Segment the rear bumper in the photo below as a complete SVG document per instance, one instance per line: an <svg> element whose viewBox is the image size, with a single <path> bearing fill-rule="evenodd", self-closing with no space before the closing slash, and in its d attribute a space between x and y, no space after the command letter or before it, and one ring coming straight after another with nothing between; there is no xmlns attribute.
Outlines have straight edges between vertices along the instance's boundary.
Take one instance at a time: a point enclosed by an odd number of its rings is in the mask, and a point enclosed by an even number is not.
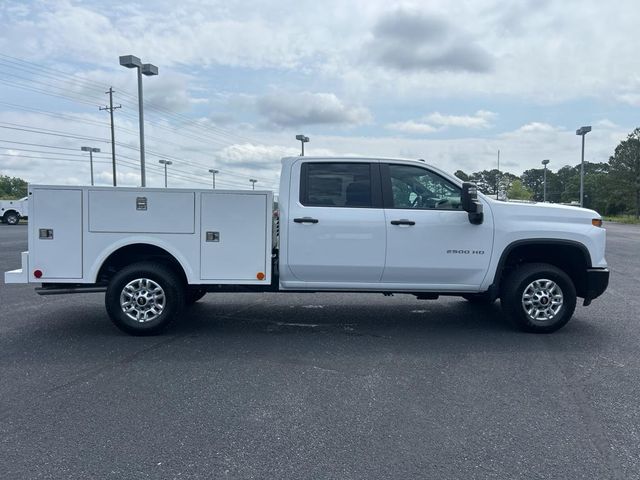
<svg viewBox="0 0 640 480"><path fill-rule="evenodd" d="M584 298L584 304L587 305L594 299L600 296L607 288L609 281L610 272L608 268L595 268L591 269L588 269L586 273L587 283L586 294Z"/></svg>
<svg viewBox="0 0 640 480"><path fill-rule="evenodd" d="M5 272L4 276L5 280L5 284L18 284L29 283L28 272L28 252L22 252L21 257L21 269L12 270L12 271Z"/></svg>

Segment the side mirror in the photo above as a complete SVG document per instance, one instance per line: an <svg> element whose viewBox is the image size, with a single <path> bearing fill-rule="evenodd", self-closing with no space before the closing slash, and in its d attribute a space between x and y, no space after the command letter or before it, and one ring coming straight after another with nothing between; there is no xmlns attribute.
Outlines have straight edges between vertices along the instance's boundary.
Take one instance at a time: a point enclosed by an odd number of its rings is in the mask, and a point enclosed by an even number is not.
<svg viewBox="0 0 640 480"><path fill-rule="evenodd" d="M468 182L464 182L462 187L461 202L463 210L467 211L470 223L475 224L483 224L483 209L482 204L478 201L477 192L477 188L475 184Z"/></svg>

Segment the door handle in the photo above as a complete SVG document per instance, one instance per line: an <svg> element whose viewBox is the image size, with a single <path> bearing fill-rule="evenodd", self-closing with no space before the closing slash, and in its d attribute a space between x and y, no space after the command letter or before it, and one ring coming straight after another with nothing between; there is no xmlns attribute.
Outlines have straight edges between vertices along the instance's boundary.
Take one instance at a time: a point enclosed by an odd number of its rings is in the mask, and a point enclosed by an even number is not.
<svg viewBox="0 0 640 480"><path fill-rule="evenodd" d="M411 226L415 225L415 221L405 219L401 219L399 220L392 220L390 223L393 225L407 225Z"/></svg>
<svg viewBox="0 0 640 480"><path fill-rule="evenodd" d="M307 223L316 224L318 223L318 219L313 218L309 217L304 217L300 218L294 218L294 222L297 223Z"/></svg>

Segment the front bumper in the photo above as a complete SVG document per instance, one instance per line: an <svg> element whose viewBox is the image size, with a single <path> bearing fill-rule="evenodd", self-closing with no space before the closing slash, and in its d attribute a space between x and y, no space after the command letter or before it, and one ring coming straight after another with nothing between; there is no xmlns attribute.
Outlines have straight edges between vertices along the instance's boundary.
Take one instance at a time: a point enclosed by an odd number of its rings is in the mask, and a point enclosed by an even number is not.
<svg viewBox="0 0 640 480"><path fill-rule="evenodd" d="M585 306L590 304L592 300L600 296L607 288L609 281L610 272L608 268L594 268L592 269L587 269L586 276L587 284L586 293L584 299L584 304Z"/></svg>

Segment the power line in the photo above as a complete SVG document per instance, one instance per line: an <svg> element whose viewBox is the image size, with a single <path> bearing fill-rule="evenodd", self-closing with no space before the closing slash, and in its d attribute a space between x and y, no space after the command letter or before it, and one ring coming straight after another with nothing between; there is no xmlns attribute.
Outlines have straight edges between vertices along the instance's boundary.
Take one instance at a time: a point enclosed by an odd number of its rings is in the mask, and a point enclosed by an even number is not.
<svg viewBox="0 0 640 480"><path fill-rule="evenodd" d="M98 82L77 77L77 76L63 71L44 66L8 55L0 53L0 65L4 62L6 67L20 69L29 73L44 75L55 80L60 80L77 85L83 88L100 89L107 88L104 84ZM264 142L260 142L245 136L234 133L213 125L202 125L198 119L194 119L149 102L144 107L148 110L155 110L182 123L190 124L190 128L204 132L210 135L224 136L234 139L238 139L247 142L259 144L264 144ZM122 87L118 86L121 95L131 99L128 103L134 107L137 107L137 97ZM237 143L234 140L230 143Z"/></svg>
<svg viewBox="0 0 640 480"><path fill-rule="evenodd" d="M9 68L18 68L33 73L34 69L40 75L46 75L50 78L59 79L74 83L83 83L87 87L103 89L107 87L97 82L79 78L77 76L58 70L4 54L0 53L0 62L9 63ZM166 115L190 124L194 127L203 130L209 130L215 134L239 139L253 143L262 143L244 136L233 133L221 128L210 125L204 126L198 121L176 112L171 111L158 105L149 102L145 107L146 109L159 111ZM123 88L119 88L120 94L131 99L130 104L137 105L137 97L127 91Z"/></svg>
<svg viewBox="0 0 640 480"><path fill-rule="evenodd" d="M49 129L30 127L24 125L6 122L0 122L0 128L2 128L19 131L23 131L67 138L72 138L82 140L87 140L96 142L109 143L108 141L97 137L92 137L81 135L75 135L65 132ZM180 158L148 150L147 152L150 156L158 158L173 160L180 163L195 165L190 161L186 161ZM139 151L138 148L118 142L115 144L134 151ZM269 185L269 184L278 185L274 182L271 182L267 180L260 180L260 182ZM235 176L241 178L245 178L238 174L232 174L229 176ZM205 168L204 165L196 164L200 168Z"/></svg>
<svg viewBox="0 0 640 480"><path fill-rule="evenodd" d="M33 156L20 154L14 155L12 154L0 153L0 156L8 157L13 158L26 158L40 160L60 161L75 162L86 163L86 160L65 158L48 157L38 156ZM93 162L100 163L110 163L109 161L101 160L97 160Z"/></svg>
<svg viewBox="0 0 640 480"><path fill-rule="evenodd" d="M221 139L215 138L215 136L220 134L216 132L204 132L213 137L204 137L198 133L175 128L147 118L146 123L161 129L175 133L180 136L206 144L214 143L218 145L232 145L235 143L225 138ZM94 102L87 99L92 97L85 97L75 96L63 93L57 93L39 88L22 84L18 84L0 79L0 83L14 88L18 88L46 95L87 105L95 106L98 102ZM121 114L128 118L138 119L133 113L124 112ZM118 128L129 132L136 133L129 129L125 129L122 127ZM157 137L146 135L147 138L152 138L159 139ZM48 86L52 85L42 82L36 82ZM96 124L101 123L93 121ZM254 143L260 144L259 141ZM60 89L60 87L54 87ZM23 109L28 107L22 107Z"/></svg>
<svg viewBox="0 0 640 480"><path fill-rule="evenodd" d="M38 153L42 153L52 155L62 155L74 157L79 157L86 158L86 155L80 154L75 154L64 152L55 152L40 150L34 150L21 148L9 147L0 146L0 148L8 150L13 150L23 152ZM105 153L104 151L100 153Z"/></svg>
<svg viewBox="0 0 640 480"><path fill-rule="evenodd" d="M74 148L55 146L42 144L38 144L26 142L11 141L2 139L0 139L0 142L16 144L23 145L41 147L56 149L61 149L75 151L78 149Z"/></svg>

